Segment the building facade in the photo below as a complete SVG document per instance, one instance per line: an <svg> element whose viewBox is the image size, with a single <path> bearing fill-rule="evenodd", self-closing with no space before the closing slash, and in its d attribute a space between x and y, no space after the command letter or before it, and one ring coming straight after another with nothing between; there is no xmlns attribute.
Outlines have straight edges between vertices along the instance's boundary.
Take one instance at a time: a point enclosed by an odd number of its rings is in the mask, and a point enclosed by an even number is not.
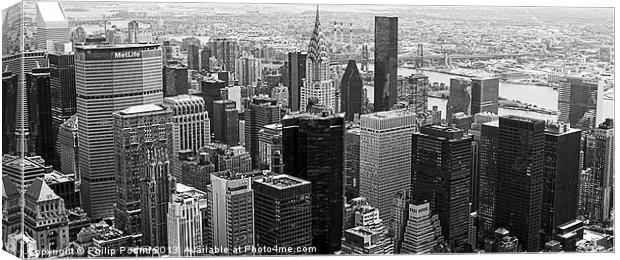
<svg viewBox="0 0 620 260"><path fill-rule="evenodd" d="M342 235L342 211L344 202L343 165L344 143L344 118L340 115L330 115L326 113L322 115L302 114L293 114L285 116L282 120L282 144L283 150L284 172L291 175L311 182L312 188L312 220L313 246L316 246L317 253L324 254L332 253L340 249L340 242Z"/></svg>
<svg viewBox="0 0 620 260"><path fill-rule="evenodd" d="M379 210L384 221L392 221L390 205L394 196L398 191L410 189L411 181L411 164L402 162L411 162L411 145L412 135L416 129L415 120L415 114L406 110L396 110L392 111L380 112L370 114L366 114L361 117L360 150L360 162L359 195L368 199L369 203L376 206Z"/></svg>
<svg viewBox="0 0 620 260"><path fill-rule="evenodd" d="M312 222L311 183L302 179L283 174L277 175L270 175L254 180L253 183L255 211L255 224L256 246L260 247L264 246L269 247L308 247L312 246Z"/></svg>
<svg viewBox="0 0 620 260"><path fill-rule="evenodd" d="M495 211L495 226L509 229L523 246L523 250L529 252L537 252L540 248L541 209L543 193L543 174L545 150L545 121L516 116L501 116L499 120L499 127L497 147L497 187Z"/></svg>
<svg viewBox="0 0 620 260"><path fill-rule="evenodd" d="M112 113L130 106L162 102L162 55L159 45L151 44L139 44L135 45L111 45L107 46L95 45L75 46L76 96L78 120L83 127L78 128L78 141L81 146L79 157L81 178L81 204L91 218L96 219L113 216L113 204L115 200L116 188L114 165L114 151L112 119Z"/></svg>
<svg viewBox="0 0 620 260"><path fill-rule="evenodd" d="M398 63L397 59L398 51L398 17L387 17L375 16L375 46L374 57L375 63L374 68L375 72L374 81L374 106L375 112L390 110L397 100L397 69Z"/></svg>
<svg viewBox="0 0 620 260"><path fill-rule="evenodd" d="M413 134L412 147L412 176L411 182L412 200L417 201L429 201L431 213L438 214L445 240L453 241L457 246L462 245L467 241L468 235L469 204L471 173L471 145L473 138L468 135L464 135L462 130L438 125L421 126L419 133Z"/></svg>

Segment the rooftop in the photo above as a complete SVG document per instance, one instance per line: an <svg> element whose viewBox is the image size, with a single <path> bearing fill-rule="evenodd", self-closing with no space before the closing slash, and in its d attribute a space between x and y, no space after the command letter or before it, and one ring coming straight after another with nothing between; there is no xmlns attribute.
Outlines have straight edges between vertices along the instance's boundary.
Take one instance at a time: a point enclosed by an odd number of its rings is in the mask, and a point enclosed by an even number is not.
<svg viewBox="0 0 620 260"><path fill-rule="evenodd" d="M353 234L357 236L364 237L366 237L378 234L378 232L376 232L368 228L362 226L358 226L358 227L351 228L346 230L345 232Z"/></svg>
<svg viewBox="0 0 620 260"><path fill-rule="evenodd" d="M309 185L311 182L298 178L294 177L284 174L280 174L278 175L270 176L266 176L260 179L255 180L255 182L264 184L265 185L279 189L283 189L298 186L305 185Z"/></svg>
<svg viewBox="0 0 620 260"><path fill-rule="evenodd" d="M119 114L124 115L128 115L142 113L154 112L166 110L163 107L155 104L145 104L147 105L142 105L132 106L122 110L118 112Z"/></svg>
<svg viewBox="0 0 620 260"><path fill-rule="evenodd" d="M50 184L66 182L70 182L73 181L73 177L72 179L70 176L62 174L62 173L55 170L49 173L46 173L44 179L46 183Z"/></svg>
<svg viewBox="0 0 620 260"><path fill-rule="evenodd" d="M398 117L411 115L416 114L406 109L397 109L399 110L394 110L377 112L369 114L365 114L360 117L365 118L375 118L379 119L388 118L394 118Z"/></svg>
<svg viewBox="0 0 620 260"><path fill-rule="evenodd" d="M75 49L81 49L85 50L90 49L112 49L110 50L119 49L129 49L127 48L144 49L148 48L157 47L161 45L159 44L104 44L96 45L98 44L93 44L91 45L77 45L76 44Z"/></svg>
<svg viewBox="0 0 620 260"><path fill-rule="evenodd" d="M37 202L42 201L53 200L59 198L49 186L40 178L36 178L33 182L28 188L26 191L26 196L30 197L31 198L36 199Z"/></svg>

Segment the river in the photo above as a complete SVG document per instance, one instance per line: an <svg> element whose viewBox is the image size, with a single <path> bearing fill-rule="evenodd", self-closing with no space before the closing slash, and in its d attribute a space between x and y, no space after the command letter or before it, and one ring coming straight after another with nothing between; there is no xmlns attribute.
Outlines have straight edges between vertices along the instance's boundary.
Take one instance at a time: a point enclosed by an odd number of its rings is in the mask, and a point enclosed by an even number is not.
<svg viewBox="0 0 620 260"><path fill-rule="evenodd" d="M502 82L500 80L499 91L499 96L511 100L517 100L543 108L554 110L558 111L558 92L550 87L531 85L524 85ZM398 67L398 75L408 76L417 72L428 76L431 83L435 82L449 84L451 78L455 78L459 76L439 72L423 71L417 71L413 69ZM516 115L523 116L545 120L557 120L557 115L551 115L525 111L500 108L498 112L500 116L507 115ZM445 119L446 111L447 99L428 97L428 109L436 105L442 113L442 118ZM610 99L602 99L603 105L603 116L606 118L613 118L614 114L614 101ZM366 85L364 87L367 91L370 102L374 102L374 87ZM373 70L373 64L370 64L370 69Z"/></svg>

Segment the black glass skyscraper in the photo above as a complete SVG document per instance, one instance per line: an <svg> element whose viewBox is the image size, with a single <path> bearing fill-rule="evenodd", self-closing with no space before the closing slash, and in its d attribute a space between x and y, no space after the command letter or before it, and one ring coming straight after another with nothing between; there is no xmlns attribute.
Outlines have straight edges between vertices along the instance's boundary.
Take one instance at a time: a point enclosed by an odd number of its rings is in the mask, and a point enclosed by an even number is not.
<svg viewBox="0 0 620 260"><path fill-rule="evenodd" d="M398 17L385 17L375 16L375 49L374 53L375 57L374 74L374 112L389 110L397 101L397 68L398 64L397 60L398 50Z"/></svg>
<svg viewBox="0 0 620 260"><path fill-rule="evenodd" d="M301 96L300 92L303 85L303 82L306 77L306 63L307 53L303 52L292 52L288 54L288 76L289 80L287 85L289 93L289 106L292 112L299 111L300 100Z"/></svg>
<svg viewBox="0 0 620 260"><path fill-rule="evenodd" d="M260 247L264 246L269 247L307 247L312 246L311 187L311 182L283 174L270 176L254 180L252 187L254 191L254 205L256 246Z"/></svg>
<svg viewBox="0 0 620 260"><path fill-rule="evenodd" d="M50 107L50 76L48 68L34 68L31 73L26 73L26 87L28 115L28 129L30 134L28 151L40 156L48 163L54 160L54 144L52 134L52 117Z"/></svg>
<svg viewBox="0 0 620 260"><path fill-rule="evenodd" d="M2 154L6 154L15 151L16 143L15 144L16 118L18 106L17 100L18 88L18 75L10 72L3 72L2 77L2 118L3 122L2 133Z"/></svg>
<svg viewBox="0 0 620 260"><path fill-rule="evenodd" d="M355 114L361 114L362 98L362 93L363 83L355 61L356 60L349 60L349 61L342 78L341 87L342 94L341 98L342 102L340 111L345 112L345 119L348 121L353 121Z"/></svg>
<svg viewBox="0 0 620 260"><path fill-rule="evenodd" d="M50 101L52 117L52 139L55 146L57 142L59 126L76 113L76 98L75 75L75 69L74 54L70 54L48 53L50 80ZM54 155L54 160L50 162L56 167L60 167L60 162L58 156Z"/></svg>
<svg viewBox="0 0 620 260"><path fill-rule="evenodd" d="M497 147L499 127L498 126L499 121L495 120L482 124L479 145L480 160L479 175L478 179L479 183L478 192L478 208L477 212L479 219L479 223L478 227L479 231L478 240L482 242L484 238L492 238L495 230L495 213L497 189Z"/></svg>
<svg viewBox="0 0 620 260"><path fill-rule="evenodd" d="M579 195L579 187L580 165L579 165L581 134L581 130L569 128L566 124L559 123L546 125L545 140L544 183L543 187L542 218L541 227L544 233L542 244L554 239L556 234L556 227L563 224L576 219Z"/></svg>
<svg viewBox="0 0 620 260"><path fill-rule="evenodd" d="M543 183L543 172L545 153L545 121L517 116L504 116L499 118L499 127L497 153L497 190L495 212L496 227L502 227L510 231L519 239L519 243L523 245L523 250L529 252L538 252L540 247L541 210Z"/></svg>
<svg viewBox="0 0 620 260"><path fill-rule="evenodd" d="M342 233L344 201L343 169L344 139L344 118L336 115L293 114L285 116L282 121L284 173L310 181L312 189L312 222L313 244L317 249L318 254L328 254L339 250Z"/></svg>
<svg viewBox="0 0 620 260"><path fill-rule="evenodd" d="M472 154L471 145L473 137L469 135L464 135L462 130L455 128L436 125L428 125L420 128L420 132L413 134L412 145L412 197L414 201L429 201L433 214L438 214L442 229L442 234L446 239L462 245L467 238L468 233L469 201L471 165L471 158Z"/></svg>

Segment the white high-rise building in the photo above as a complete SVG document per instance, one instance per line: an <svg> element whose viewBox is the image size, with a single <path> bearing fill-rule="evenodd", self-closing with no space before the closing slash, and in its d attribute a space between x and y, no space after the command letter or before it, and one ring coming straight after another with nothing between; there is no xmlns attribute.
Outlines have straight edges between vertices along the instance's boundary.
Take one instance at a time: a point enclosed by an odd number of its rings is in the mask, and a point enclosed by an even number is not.
<svg viewBox="0 0 620 260"><path fill-rule="evenodd" d="M411 183L411 157L412 135L416 129L416 114L407 110L403 109L361 115L360 156L360 196L367 198L368 202L378 208L382 219L390 224L392 211L390 206L395 195L398 191L409 190Z"/></svg>
<svg viewBox="0 0 620 260"><path fill-rule="evenodd" d="M209 203L211 206L211 220L209 223L211 226L213 247L229 248L231 251L234 248L241 248L241 251L229 252L229 254L241 254L252 253L244 251L247 246L254 247L254 193L251 186L252 180L250 177L230 171L211 173L211 185L208 190Z"/></svg>
<svg viewBox="0 0 620 260"><path fill-rule="evenodd" d="M206 202L207 196L205 192L196 189L176 182L176 189L168 208L168 244L171 249L170 256L196 256L196 250L201 248L204 244L202 240L202 234L203 230L202 221L202 214L200 214L200 206L201 202Z"/></svg>

